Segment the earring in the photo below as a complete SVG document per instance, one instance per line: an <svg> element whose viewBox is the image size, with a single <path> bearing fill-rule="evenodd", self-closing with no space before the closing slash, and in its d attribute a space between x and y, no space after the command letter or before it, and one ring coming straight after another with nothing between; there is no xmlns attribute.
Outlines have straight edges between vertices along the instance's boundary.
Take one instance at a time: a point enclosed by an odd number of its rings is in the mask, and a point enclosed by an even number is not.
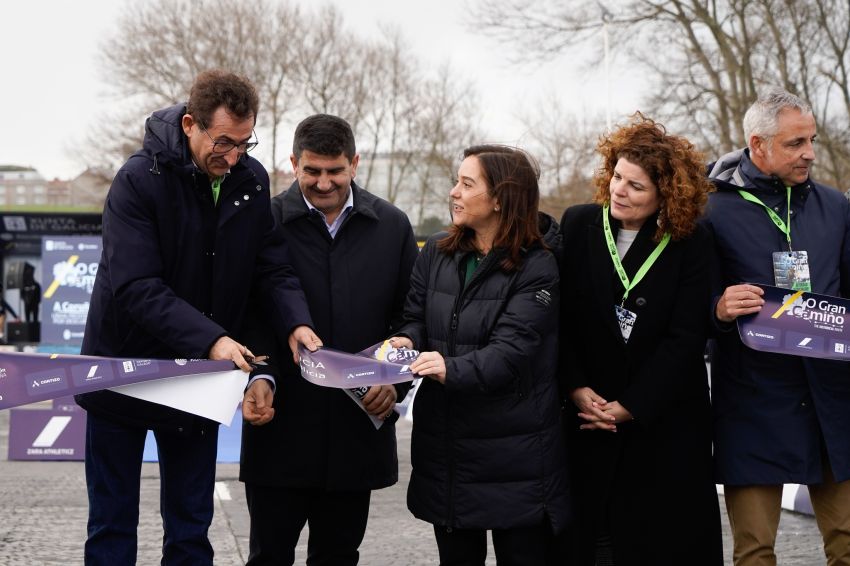
<svg viewBox="0 0 850 566"><path fill-rule="evenodd" d="M497 206L495 208L494 206L494 211L497 212L501 209Z"/></svg>

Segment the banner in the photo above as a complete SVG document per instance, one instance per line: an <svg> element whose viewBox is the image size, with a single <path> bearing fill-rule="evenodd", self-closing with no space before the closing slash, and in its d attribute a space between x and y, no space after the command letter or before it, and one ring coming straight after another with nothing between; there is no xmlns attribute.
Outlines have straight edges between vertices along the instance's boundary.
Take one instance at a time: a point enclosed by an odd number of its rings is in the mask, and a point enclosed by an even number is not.
<svg viewBox="0 0 850 566"><path fill-rule="evenodd" d="M416 350L390 348L387 341L374 345L356 354L349 353L324 347L312 352L299 345L300 365L302 377L314 384L326 387L349 389L375 385L389 385L411 381L417 377L410 371L409 364L420 354Z"/></svg>
<svg viewBox="0 0 850 566"><path fill-rule="evenodd" d="M108 358L104 357L57 354L0 353L0 410L36 402L130 384L171 377L230 371L234 369L232 361L193 360L179 359L172 360Z"/></svg>
<svg viewBox="0 0 850 566"><path fill-rule="evenodd" d="M43 238L41 255L42 275L42 309L41 342L47 344L79 346L82 342L91 296L102 248L101 238L96 236L61 236Z"/></svg>
<svg viewBox="0 0 850 566"><path fill-rule="evenodd" d="M842 360L850 360L850 329L845 327L845 322L850 320L847 314L850 303L848 299L765 285L755 284L764 290L765 303L759 313L737 318L738 333L745 345L755 350L808 357Z"/></svg>

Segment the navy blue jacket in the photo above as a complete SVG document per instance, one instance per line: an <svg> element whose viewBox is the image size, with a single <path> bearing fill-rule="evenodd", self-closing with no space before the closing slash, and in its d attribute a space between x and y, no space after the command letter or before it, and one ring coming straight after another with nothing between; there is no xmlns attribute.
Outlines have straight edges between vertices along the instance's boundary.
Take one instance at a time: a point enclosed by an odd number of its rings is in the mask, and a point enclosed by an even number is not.
<svg viewBox="0 0 850 566"><path fill-rule="evenodd" d="M483 260L468 285L464 285L466 253L446 254L437 249L436 242L447 234L431 236L415 265L405 311L406 324L402 330L420 351L439 351L446 361L446 384L424 377L414 400L411 454L412 472L408 493L408 507L416 517L434 524L463 529L503 529L538 526L548 517L555 531L563 530L568 520L568 485L556 379L558 336L558 265L551 251L538 246L526 251L520 270L507 274L499 268L500 250L494 250ZM547 218L552 237L557 240L557 223Z"/></svg>
<svg viewBox="0 0 850 566"><path fill-rule="evenodd" d="M317 332L326 346L353 353L384 340L401 321L411 270L419 253L409 219L401 210L352 183L353 209L343 221L335 237L331 238L324 221L317 212L310 213L297 182L284 193L272 199L272 211L289 246L293 263L303 284ZM240 480L258 485L337 490L368 490L386 487L398 482L398 468L394 414L377 430L364 411L342 390L318 386L303 379L286 348L282 346L272 357L281 373L274 400L275 417L265 426L243 426ZM399 400L403 398L409 387L397 386Z"/></svg>
<svg viewBox="0 0 850 566"><path fill-rule="evenodd" d="M121 357L168 358L205 358L217 339L240 328L251 284L255 279L264 291L269 309L278 314L276 330L284 336L300 324L312 325L301 287L290 266L284 243L273 229L267 174L259 162L246 155L233 167L222 183L218 206L213 203L208 176L194 166L181 123L186 107L181 104L154 113L147 121L143 149L134 154L118 172L107 195L103 215L103 249L91 301L82 348L82 354ZM186 413L104 390L76 397L80 405L89 411L122 422L151 428L187 426L194 418Z"/></svg>
<svg viewBox="0 0 850 566"><path fill-rule="evenodd" d="M825 445L836 481L850 480L850 363L760 352L744 347L734 326L715 320L716 343L711 360L717 482L733 485L799 483L810 484L822 481L822 450ZM727 286L743 283L774 284L772 253L789 249L785 237L761 206L744 200L736 190L746 188L785 219L787 210L785 185L778 179L761 173L744 150L722 157L709 175L719 191L710 195L705 222L714 234L715 276L714 304ZM812 292L850 298L850 204L840 192L810 180L791 188L791 235L793 249L808 251Z"/></svg>

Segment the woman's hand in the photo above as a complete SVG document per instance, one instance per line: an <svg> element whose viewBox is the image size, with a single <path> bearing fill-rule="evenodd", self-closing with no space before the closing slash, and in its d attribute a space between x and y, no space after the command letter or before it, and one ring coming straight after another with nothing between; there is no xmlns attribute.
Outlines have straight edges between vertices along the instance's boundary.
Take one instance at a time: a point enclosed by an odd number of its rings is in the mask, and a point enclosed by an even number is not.
<svg viewBox="0 0 850 566"><path fill-rule="evenodd" d="M579 426L581 430L590 430L595 429L616 432L616 415L605 412L609 407L608 402L589 387L581 387L572 391L570 395L573 402L579 411L578 416L587 422Z"/></svg>
<svg viewBox="0 0 850 566"><path fill-rule="evenodd" d="M629 411L617 401L608 402L603 410L606 415L613 417L612 422L616 424L633 420L633 417Z"/></svg>
<svg viewBox="0 0 850 566"><path fill-rule="evenodd" d="M439 382L444 384L446 377L446 370L445 361L442 355L437 352L434 351L430 352L422 352L410 366L411 371L415 374L428 377L434 379Z"/></svg>

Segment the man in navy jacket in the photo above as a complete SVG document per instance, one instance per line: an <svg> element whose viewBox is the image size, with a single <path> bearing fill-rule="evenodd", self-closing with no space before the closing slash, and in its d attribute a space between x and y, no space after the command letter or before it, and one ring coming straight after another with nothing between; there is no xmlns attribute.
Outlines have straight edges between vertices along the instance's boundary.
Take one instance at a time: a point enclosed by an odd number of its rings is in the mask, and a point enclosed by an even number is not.
<svg viewBox="0 0 850 566"><path fill-rule="evenodd" d="M398 477L394 404L404 397L408 387L373 386L364 394L362 408L342 390L317 386L303 379L297 366L282 355L274 356L282 375L274 398L275 417L266 427L243 426L240 479L244 481L251 520L249 566L293 564L295 547L305 523L309 524L308 565L356 565L368 518L371 491L395 484ZM354 181L359 159L351 126L339 117L319 113L303 120L296 129L291 160L297 179L290 189L272 200L272 211L291 250L292 261L302 281L315 326L327 346L354 354L390 336L394 326L400 323L412 268L418 254L411 223L402 211L358 186Z"/></svg>
<svg viewBox="0 0 850 566"><path fill-rule="evenodd" d="M744 128L749 147L720 158L709 175L719 190L710 196L706 221L714 233L716 261L714 320L717 331L712 363L712 379L717 481L725 485L725 500L733 532L735 565L775 564L774 544L779 521L783 483L807 484L830 564L850 564L850 367L844 362L761 352L744 347L735 328L735 318L760 311L763 291L750 282L803 289L826 295L850 297L850 205L840 192L811 180L809 173L814 160L815 121L810 106L790 93L775 89L761 96L744 117ZM783 256L809 268L777 275L774 267Z"/></svg>
<svg viewBox="0 0 850 566"><path fill-rule="evenodd" d="M192 87L188 103L157 111L147 120L143 149L134 154L117 173L106 199L103 216L103 250L94 287L82 349L82 354L123 357L166 358L206 358L231 361L250 372L251 351L233 334L240 328L252 282L260 288L267 308L275 313L276 332L313 349L321 343L312 331L305 299L280 238L273 230L267 174L260 163L246 154L256 143L252 139L259 104L255 88L243 77L218 71L200 73ZM206 535L212 516L218 423L177 410L105 390L77 396L78 403L87 410L86 472L90 507L85 564L123 565L135 564L141 463L147 430L153 430L157 442L161 480L161 511L164 526L163 563L212 564L213 550ZM264 422L271 417L272 388L267 380L255 379L247 389L243 410L249 421Z"/></svg>

